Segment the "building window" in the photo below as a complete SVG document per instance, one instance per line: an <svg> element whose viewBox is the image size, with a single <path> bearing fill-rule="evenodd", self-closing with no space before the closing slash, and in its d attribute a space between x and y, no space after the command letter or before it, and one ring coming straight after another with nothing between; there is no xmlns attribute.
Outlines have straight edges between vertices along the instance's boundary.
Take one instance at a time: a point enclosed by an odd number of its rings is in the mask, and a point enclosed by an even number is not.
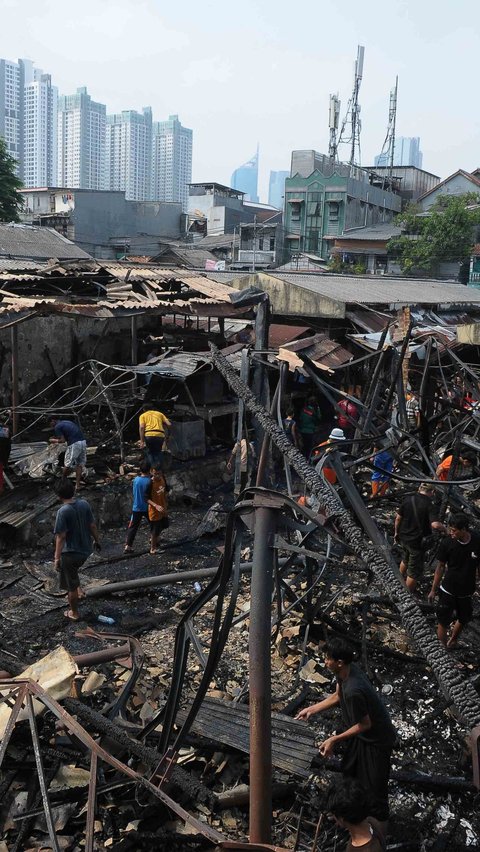
<svg viewBox="0 0 480 852"><path fill-rule="evenodd" d="M275 251L275 237L270 237L269 242L269 249L271 252Z"/></svg>

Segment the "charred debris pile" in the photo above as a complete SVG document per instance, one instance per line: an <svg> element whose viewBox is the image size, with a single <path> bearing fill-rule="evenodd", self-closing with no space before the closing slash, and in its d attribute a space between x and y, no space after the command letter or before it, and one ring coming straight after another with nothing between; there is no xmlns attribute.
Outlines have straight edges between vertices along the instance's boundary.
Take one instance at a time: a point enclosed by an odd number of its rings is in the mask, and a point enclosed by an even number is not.
<svg viewBox="0 0 480 852"><path fill-rule="evenodd" d="M255 431L258 449L256 479L233 501L230 484L224 480L225 431L212 468L201 457L182 465L173 466L169 475L182 486L172 505L172 523L155 557L148 555L146 530L141 530L134 555L123 555L123 528L128 516L130 479L140 456L126 422L137 414L127 402L127 384L135 397L131 372L112 373L89 363L91 399L83 398L85 428L100 438L84 493L98 515L104 549L89 559L82 574L81 622L67 622L51 558L51 533L56 506L52 488L57 460L52 450L36 441L14 447L10 469L13 488L0 501L2 527L0 669L1 850L104 850L249 848L324 850L343 848L345 836L324 813L324 791L341 766L338 757L322 760L315 745L338 727L338 716L329 712L307 724L294 719L297 710L331 689L331 676L323 664L322 646L331 635L346 636L357 650L359 662L382 695L398 731L390 788L392 812L388 849L476 849L480 841L479 788L480 683L478 603L458 649L448 652L436 641L434 608L426 601L439 538L428 541L427 578L414 596L405 587L398 572L399 554L393 542L393 517L401 499L426 481L434 482L440 518L461 509L480 530L480 368L429 338L421 360L408 359L408 331L403 345L383 347L336 371L321 371L303 355L303 368L322 405L333 414L348 385L360 387L354 398L359 411L349 443L328 455L338 480L333 486L291 445L280 423L291 393L288 371L254 355L251 375L242 372L241 355L212 348L204 360L230 390L225 399ZM388 446L395 463L389 492L379 499L370 499L373 446ZM409 425L406 402L415 391L420 409L419 427ZM454 456L447 481L436 480L435 467L448 452ZM467 470L458 462L467 448L472 466ZM98 623L101 614L114 623Z"/></svg>

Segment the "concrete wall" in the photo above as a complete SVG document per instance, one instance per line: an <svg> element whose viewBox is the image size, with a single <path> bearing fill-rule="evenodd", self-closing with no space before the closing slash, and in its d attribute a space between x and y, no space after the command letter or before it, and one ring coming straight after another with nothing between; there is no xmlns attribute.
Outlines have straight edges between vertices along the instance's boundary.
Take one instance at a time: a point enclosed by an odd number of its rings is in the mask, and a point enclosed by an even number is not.
<svg viewBox="0 0 480 852"><path fill-rule="evenodd" d="M135 254L155 254L158 250L160 237L178 238L181 232L182 204L174 202L146 202L126 201L122 193L110 192L101 194L100 198L96 193L75 193L75 209L72 214L75 227L75 242L86 251L98 258L115 258L122 247L123 240L135 246Z"/></svg>
<svg viewBox="0 0 480 852"><path fill-rule="evenodd" d="M334 318L341 319L345 318L345 303L338 301L338 302L296 285L290 282L286 282L266 272L261 272L244 277L232 283L241 290L246 289L252 285L260 288L269 295L273 314L291 317Z"/></svg>
<svg viewBox="0 0 480 852"><path fill-rule="evenodd" d="M129 318L111 319L105 330L105 321L88 319L82 317L50 316L34 318L18 325L19 373L19 392L20 402L25 402L35 394L41 392L58 376L71 367L91 357L95 347L94 358L105 363L130 363L130 333L131 323ZM0 331L0 396L5 407L11 403L11 357L10 330ZM144 316L137 319L138 330L146 326L154 331L161 318ZM65 380L64 387L69 387L79 382L79 376L73 371ZM32 404L43 406L49 399L43 395ZM62 395L57 384L53 392L53 399ZM104 334L95 346L103 329Z"/></svg>

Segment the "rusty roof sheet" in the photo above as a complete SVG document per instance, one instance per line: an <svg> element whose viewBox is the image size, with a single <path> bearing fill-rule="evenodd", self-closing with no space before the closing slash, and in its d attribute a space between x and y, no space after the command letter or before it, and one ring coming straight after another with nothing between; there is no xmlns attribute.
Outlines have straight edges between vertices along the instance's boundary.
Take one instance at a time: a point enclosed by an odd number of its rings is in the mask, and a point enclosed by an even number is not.
<svg viewBox="0 0 480 852"><path fill-rule="evenodd" d="M333 370L352 360L353 354L347 350L340 344L324 334L318 334L311 337L291 342L279 348L278 360L287 360L291 371L297 370L305 375L307 375L303 368L303 363L296 353L301 352L309 357L320 369Z"/></svg>

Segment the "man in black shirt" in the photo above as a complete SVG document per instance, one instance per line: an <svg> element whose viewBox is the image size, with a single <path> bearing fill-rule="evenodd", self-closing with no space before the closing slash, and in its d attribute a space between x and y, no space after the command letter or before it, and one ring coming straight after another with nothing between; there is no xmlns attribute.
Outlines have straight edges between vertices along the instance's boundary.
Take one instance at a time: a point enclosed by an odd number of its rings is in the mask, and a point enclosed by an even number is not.
<svg viewBox="0 0 480 852"><path fill-rule="evenodd" d="M435 572L431 590L428 596L429 601L433 602L438 590L437 617L438 621L437 634L440 641L448 648L455 648L462 629L471 619L473 610L472 597L476 589L477 575L480 571L480 534L469 530L469 519L464 513L459 513L449 517L449 535L440 545L438 552L438 564ZM454 626L450 637L448 640L448 630L454 620Z"/></svg>
<svg viewBox="0 0 480 852"><path fill-rule="evenodd" d="M413 592L423 575L424 567L424 551L422 543L422 539L434 530L439 530L446 532L445 526L437 520L436 512L432 500L434 493L433 486L423 482L416 493L405 498L397 512L395 519L394 534L394 541L402 544L403 554L400 569L401 574L406 578L406 587Z"/></svg>
<svg viewBox="0 0 480 852"><path fill-rule="evenodd" d="M388 785L391 755L396 735L388 713L381 699L364 674L353 662L353 651L349 644L342 639L336 638L327 643L325 651L325 666L338 677L336 691L322 701L301 711L295 718L308 720L311 716L335 706L340 705L345 730L326 739L320 746L320 753L325 757L331 755L337 743L347 740L347 746L342 762L343 775L356 778L371 794L373 802L370 815L385 825L389 818L388 797Z"/></svg>

